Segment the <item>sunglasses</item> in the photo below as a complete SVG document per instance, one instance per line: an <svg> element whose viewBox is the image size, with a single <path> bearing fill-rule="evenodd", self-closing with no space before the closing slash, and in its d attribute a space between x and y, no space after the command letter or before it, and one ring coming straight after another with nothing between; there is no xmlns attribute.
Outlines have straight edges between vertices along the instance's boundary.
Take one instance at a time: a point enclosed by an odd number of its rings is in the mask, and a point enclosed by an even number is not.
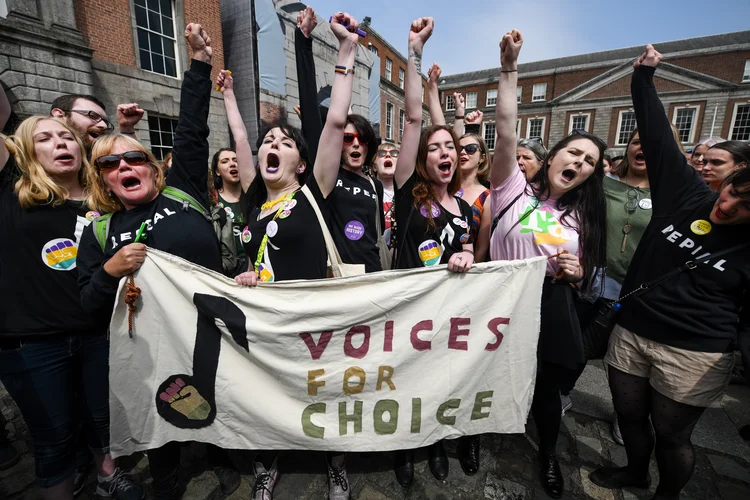
<svg viewBox="0 0 750 500"><path fill-rule="evenodd" d="M399 155L399 150L397 149L392 149L388 150L380 150L377 152L377 156L381 158L385 157L388 153L393 158L397 158Z"/></svg>
<svg viewBox="0 0 750 500"><path fill-rule="evenodd" d="M479 148L479 144L473 143L471 144L463 145L459 146L459 153L462 151L466 151L467 155L472 155L476 153L477 152Z"/></svg>
<svg viewBox="0 0 750 500"><path fill-rule="evenodd" d="M359 134L355 133L344 133L343 140L344 138L344 144L349 144L353 143L355 138L359 140Z"/></svg>
<svg viewBox="0 0 750 500"><path fill-rule="evenodd" d="M95 123L104 122L107 131L111 131L114 129L114 125L104 117L93 111L89 110L70 110L70 112L74 112L86 116L90 119Z"/></svg>
<svg viewBox="0 0 750 500"><path fill-rule="evenodd" d="M121 154L111 154L102 156L96 159L95 166L101 171L111 170L118 167L122 158L128 165L134 166L146 164L150 162L148 155L142 151L129 151Z"/></svg>

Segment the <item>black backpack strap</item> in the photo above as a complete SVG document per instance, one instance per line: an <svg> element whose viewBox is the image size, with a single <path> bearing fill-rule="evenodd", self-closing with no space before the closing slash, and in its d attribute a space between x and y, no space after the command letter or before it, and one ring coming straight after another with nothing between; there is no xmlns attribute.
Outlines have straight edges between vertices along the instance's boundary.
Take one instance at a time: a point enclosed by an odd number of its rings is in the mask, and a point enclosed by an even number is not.
<svg viewBox="0 0 750 500"><path fill-rule="evenodd" d="M517 195L507 206L505 206L493 220L491 228L490 237L491 237L495 230L497 225L498 225L499 221L516 202L520 199L523 194L523 191Z"/></svg>

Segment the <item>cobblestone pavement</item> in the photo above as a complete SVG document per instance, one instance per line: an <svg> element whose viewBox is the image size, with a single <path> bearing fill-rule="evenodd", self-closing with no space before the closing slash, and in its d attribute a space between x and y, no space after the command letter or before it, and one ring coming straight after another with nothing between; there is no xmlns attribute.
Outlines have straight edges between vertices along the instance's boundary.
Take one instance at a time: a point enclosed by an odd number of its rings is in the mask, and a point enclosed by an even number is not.
<svg viewBox="0 0 750 500"><path fill-rule="evenodd" d="M408 499L450 500L457 499L522 500L547 499L536 478L537 463L534 426L531 422L525 435L486 435L482 437L481 468L477 475L469 477L464 475L455 456L455 442L447 442L451 473L445 481L435 480L429 471L425 449L417 453L415 482L409 490L401 489L392 471L392 453L361 453L348 455L347 460L352 498L364 500ZM598 466L609 464L622 465L626 463L625 450L611 439L608 417L611 407L601 365L594 364L589 366L572 398L575 406L564 416L558 448L566 483L566 499L631 500L651 498L654 490L608 490L597 487L588 481L588 473ZM745 386L730 386L721 409L709 410L696 428L693 438L697 453L695 473L683 492L682 500L750 500L750 447L737 435L737 429L750 422L750 389ZM18 464L6 471L0 471L0 498L11 500L35 500L39 497L33 487L34 470L27 430L16 407L0 385L0 409L7 420L6 433L22 457ZM323 452L287 452L280 461L281 478L274 497L279 500L327 499L327 483ZM183 448L184 479L189 483L184 500L249 499L253 478L250 472L252 453L242 451L232 452L243 476L242 486L228 498L221 494L215 474L206 466L204 445L195 444ZM121 464L145 485L150 499L150 481L145 457L139 454L121 459ZM93 473L79 499L86 500L96 499ZM653 485L657 483L658 473L652 461Z"/></svg>

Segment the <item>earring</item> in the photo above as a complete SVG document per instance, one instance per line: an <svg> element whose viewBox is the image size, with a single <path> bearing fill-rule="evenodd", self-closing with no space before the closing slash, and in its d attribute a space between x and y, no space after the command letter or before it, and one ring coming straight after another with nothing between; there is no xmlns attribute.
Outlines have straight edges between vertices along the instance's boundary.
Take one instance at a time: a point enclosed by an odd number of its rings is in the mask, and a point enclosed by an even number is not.
<svg viewBox="0 0 750 500"><path fill-rule="evenodd" d="M299 167L296 171L297 174L300 174L304 172L304 169L300 168Z"/></svg>

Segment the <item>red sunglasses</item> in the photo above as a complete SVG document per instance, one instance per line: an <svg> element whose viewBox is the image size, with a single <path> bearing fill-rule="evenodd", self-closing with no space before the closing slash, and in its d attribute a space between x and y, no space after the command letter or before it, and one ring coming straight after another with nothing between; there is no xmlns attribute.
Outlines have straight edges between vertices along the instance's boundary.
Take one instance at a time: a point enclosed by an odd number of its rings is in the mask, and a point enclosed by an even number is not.
<svg viewBox="0 0 750 500"><path fill-rule="evenodd" d="M344 143L345 144L349 144L353 143L355 138L359 140L359 134L355 133L344 133L343 139Z"/></svg>

